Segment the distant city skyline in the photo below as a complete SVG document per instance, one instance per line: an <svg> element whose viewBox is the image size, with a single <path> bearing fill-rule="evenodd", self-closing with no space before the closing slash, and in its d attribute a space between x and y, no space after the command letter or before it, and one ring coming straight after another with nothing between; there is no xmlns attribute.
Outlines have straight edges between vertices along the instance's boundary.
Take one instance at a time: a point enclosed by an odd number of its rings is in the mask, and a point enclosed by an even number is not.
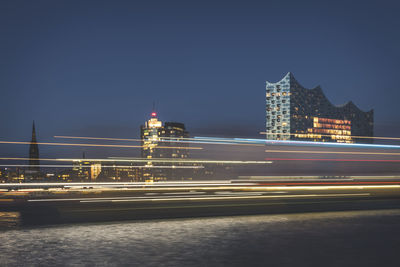
<svg viewBox="0 0 400 267"><path fill-rule="evenodd" d="M105 3L100 6L97 2L43 1L35 3L28 1L2 1L0 11L1 48L0 85L2 95L0 137L4 140L29 141L31 122L35 119L38 141L54 141L53 135L62 135L138 138L140 125L150 112L154 100L161 120L183 122L192 135L239 136L264 137L258 133L265 130L265 81L278 81L289 71L298 77L306 88L315 88L317 80L333 104L341 104L351 100L363 110L374 109L375 136L400 136L400 117L397 111L398 88L397 75L400 68L399 33L400 19L397 14L399 4L395 1L336 1L332 3L322 3L317 1L252 3L243 5L239 2L219 3L205 1L200 4L174 2L140 3ZM2 145L5 155L26 155L26 146ZM40 147L43 156L58 153L58 148ZM72 155L81 156L82 150L76 150Z"/></svg>

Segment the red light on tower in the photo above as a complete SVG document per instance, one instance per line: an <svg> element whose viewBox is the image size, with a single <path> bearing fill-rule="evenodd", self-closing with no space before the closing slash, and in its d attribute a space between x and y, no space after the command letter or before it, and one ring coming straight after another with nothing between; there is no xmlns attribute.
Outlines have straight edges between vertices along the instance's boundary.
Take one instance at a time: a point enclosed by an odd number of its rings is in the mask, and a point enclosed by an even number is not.
<svg viewBox="0 0 400 267"><path fill-rule="evenodd" d="M156 117L157 115L157 113L156 112L152 112L151 115L152 117Z"/></svg>

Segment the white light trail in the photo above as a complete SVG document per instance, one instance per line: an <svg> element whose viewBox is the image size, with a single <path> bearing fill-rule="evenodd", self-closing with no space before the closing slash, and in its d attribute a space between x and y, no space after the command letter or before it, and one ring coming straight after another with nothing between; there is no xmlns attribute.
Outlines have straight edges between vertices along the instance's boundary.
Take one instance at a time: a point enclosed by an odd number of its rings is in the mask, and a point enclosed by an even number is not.
<svg viewBox="0 0 400 267"><path fill-rule="evenodd" d="M398 137L384 137L366 136L347 136L349 137L357 139L372 139L389 140L400 140L400 138ZM266 135L276 135L276 133L259 132L259 134ZM319 134L319 133L317 134L321 136L325 136L329 137L333 135L325 134ZM285 133L285 135L295 135L297 134L291 133Z"/></svg>
<svg viewBox="0 0 400 267"><path fill-rule="evenodd" d="M142 148L146 146L132 145L121 145L101 144L97 144L77 143L62 143L42 142L37 142L35 143L39 145L60 146L71 146L92 147L103 147L124 148ZM158 146L155 148L160 149L182 149L197 150L204 149L201 147L180 147L162 146ZM18 144L29 145L33 142L12 141L0 141L0 144Z"/></svg>
<svg viewBox="0 0 400 267"><path fill-rule="evenodd" d="M331 193L329 194L307 194L285 195L267 195L269 196L262 195L232 196L207 196L209 195L195 197L189 196L165 196L161 198L145 197L125 197L103 198L72 198L58 199L60 198L52 199L31 199L27 202L54 202L75 201L79 201L83 203L92 202L126 202L161 201L171 201L194 200L225 200L248 199L265 199L298 198L323 197L332 197L355 196L369 196L371 193L343 193L341 194Z"/></svg>
<svg viewBox="0 0 400 267"><path fill-rule="evenodd" d="M247 142L255 144L276 145L291 145L310 146L333 147L349 147L372 148L381 148L400 149L400 145L391 145L371 144L349 143L324 142L309 141L289 140L272 140L260 139L238 138L220 138L219 141L234 142ZM209 140L213 140L213 138L203 137L195 137L195 139L203 140L201 139Z"/></svg>
<svg viewBox="0 0 400 267"><path fill-rule="evenodd" d="M341 151L319 151L299 150L265 150L265 152L270 153L299 153L318 154L341 154L360 155L400 155L400 153L380 152L361 152Z"/></svg>

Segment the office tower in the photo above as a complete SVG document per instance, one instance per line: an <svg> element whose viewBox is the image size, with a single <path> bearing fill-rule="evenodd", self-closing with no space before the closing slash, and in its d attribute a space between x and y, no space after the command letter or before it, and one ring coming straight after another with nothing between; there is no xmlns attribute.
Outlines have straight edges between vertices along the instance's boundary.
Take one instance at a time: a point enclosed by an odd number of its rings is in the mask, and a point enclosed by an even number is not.
<svg viewBox="0 0 400 267"><path fill-rule="evenodd" d="M178 161L178 159L184 159L188 157L188 143L181 141L189 136L183 123L173 122L167 122L164 124L158 120L156 112L152 112L151 117L145 124L141 126L141 140L142 147L141 154L142 158L149 159L145 166L149 168L142 168L142 179L145 181L157 181L171 179L182 179L185 174L184 172L175 170L176 167L183 166L183 163ZM153 162L154 159L163 159L166 161L160 162Z"/></svg>

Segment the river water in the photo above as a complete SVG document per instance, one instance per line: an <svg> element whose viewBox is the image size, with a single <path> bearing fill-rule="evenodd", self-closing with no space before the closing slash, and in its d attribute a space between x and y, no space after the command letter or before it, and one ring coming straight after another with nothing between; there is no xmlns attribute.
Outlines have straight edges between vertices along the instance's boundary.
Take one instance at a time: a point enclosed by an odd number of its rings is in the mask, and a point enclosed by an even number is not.
<svg viewBox="0 0 400 267"><path fill-rule="evenodd" d="M275 215L240 216L162 220L132 221L105 223L72 224L28 227L18 225L18 214L10 214L0 213L0 266L7 266L400 266L400 210L381 210L379 211L356 211Z"/></svg>

